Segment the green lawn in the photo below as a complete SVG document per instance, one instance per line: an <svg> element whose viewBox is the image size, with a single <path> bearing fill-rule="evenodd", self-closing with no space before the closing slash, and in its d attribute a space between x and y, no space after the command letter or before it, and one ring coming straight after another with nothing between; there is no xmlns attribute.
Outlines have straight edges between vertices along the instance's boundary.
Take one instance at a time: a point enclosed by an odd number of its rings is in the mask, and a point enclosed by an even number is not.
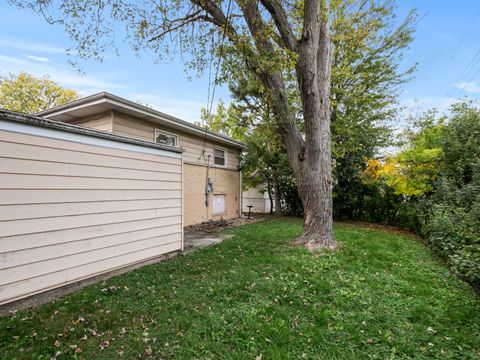
<svg viewBox="0 0 480 360"><path fill-rule="evenodd" d="M311 253L288 245L301 231L301 223L293 221L272 221L254 224L230 230L236 237L223 243L168 262L148 266L85 289L56 302L0 319L0 359L51 359L56 353L58 358L111 359L115 358L194 359L381 359L422 358L480 359L480 299L468 286L453 275L419 241L396 234L336 224L335 235L342 247L334 252Z"/></svg>

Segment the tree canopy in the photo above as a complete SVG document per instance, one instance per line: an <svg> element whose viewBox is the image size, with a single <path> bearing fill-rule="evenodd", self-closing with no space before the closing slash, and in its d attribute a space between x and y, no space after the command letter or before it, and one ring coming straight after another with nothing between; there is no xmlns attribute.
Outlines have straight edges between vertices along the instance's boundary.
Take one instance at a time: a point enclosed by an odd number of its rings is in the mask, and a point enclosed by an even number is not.
<svg viewBox="0 0 480 360"><path fill-rule="evenodd" d="M6 109L31 114L39 112L55 106L58 106L77 99L81 96L75 90L64 88L55 82L47 75L40 78L36 78L26 72L22 72L17 75L11 74L8 76L0 78L0 107Z"/></svg>

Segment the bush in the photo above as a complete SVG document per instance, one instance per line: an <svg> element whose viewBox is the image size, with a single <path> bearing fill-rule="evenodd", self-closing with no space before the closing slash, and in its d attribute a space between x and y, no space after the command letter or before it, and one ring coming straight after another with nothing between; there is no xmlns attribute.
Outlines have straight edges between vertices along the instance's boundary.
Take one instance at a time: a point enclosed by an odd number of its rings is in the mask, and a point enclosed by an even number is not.
<svg viewBox="0 0 480 360"><path fill-rule="evenodd" d="M480 284L480 182L457 188L447 178L443 178L439 183L438 189L430 201L430 207L424 215L424 233L430 244L444 255L455 271L464 276L473 283Z"/></svg>
<svg viewBox="0 0 480 360"><path fill-rule="evenodd" d="M281 195L281 199L282 211L285 215L303 217L303 209L302 202L299 195L295 179L292 174L279 177L279 191Z"/></svg>
<svg viewBox="0 0 480 360"><path fill-rule="evenodd" d="M422 216L423 232L430 244L441 252L456 272L462 275L472 283L480 284L480 111L463 104L457 106L454 110L454 116L446 127L444 136L442 140L444 153L444 168L432 195L424 201L425 210Z"/></svg>

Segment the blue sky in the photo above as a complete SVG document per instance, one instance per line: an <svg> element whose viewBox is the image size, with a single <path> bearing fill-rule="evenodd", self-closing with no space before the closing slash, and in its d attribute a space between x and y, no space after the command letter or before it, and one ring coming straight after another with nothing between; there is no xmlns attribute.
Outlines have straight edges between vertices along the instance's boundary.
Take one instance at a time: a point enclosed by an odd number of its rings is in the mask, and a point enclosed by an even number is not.
<svg viewBox="0 0 480 360"><path fill-rule="evenodd" d="M68 63L65 49L75 47L61 27L48 25L40 16L28 10L18 9L2 1L0 5L0 74L16 73L23 70L38 76L49 74L52 79L85 95L105 90L132 100L146 103L161 111L192 121L198 120L201 108L206 107L208 83L207 77L188 79L181 62L176 59L170 62L155 64L153 54L145 52L136 57L127 46L120 46L120 57L109 56L101 63L92 60L80 62L84 74L82 75ZM406 54L402 64L403 69L417 62L418 67L413 80L404 86L399 102L405 107L405 114L415 114L434 106L443 111L458 97L465 96L475 99L480 98L480 1L470 0L398 0L397 12L399 20L404 18L411 8L416 8L421 16L415 40ZM228 102L228 91L224 88L218 88L215 99L222 98ZM474 64L468 73L463 74L470 63Z"/></svg>

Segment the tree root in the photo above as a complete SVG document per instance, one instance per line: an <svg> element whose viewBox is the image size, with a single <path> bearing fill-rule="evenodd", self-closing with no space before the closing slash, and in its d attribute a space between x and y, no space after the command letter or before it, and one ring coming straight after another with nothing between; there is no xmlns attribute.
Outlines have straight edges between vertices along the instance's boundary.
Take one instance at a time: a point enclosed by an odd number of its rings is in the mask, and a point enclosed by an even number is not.
<svg viewBox="0 0 480 360"><path fill-rule="evenodd" d="M337 243L333 238L329 237L322 237L318 235L306 235L304 234L294 241L293 246L305 246L308 250L313 251L321 249L330 249L332 250L337 248Z"/></svg>

